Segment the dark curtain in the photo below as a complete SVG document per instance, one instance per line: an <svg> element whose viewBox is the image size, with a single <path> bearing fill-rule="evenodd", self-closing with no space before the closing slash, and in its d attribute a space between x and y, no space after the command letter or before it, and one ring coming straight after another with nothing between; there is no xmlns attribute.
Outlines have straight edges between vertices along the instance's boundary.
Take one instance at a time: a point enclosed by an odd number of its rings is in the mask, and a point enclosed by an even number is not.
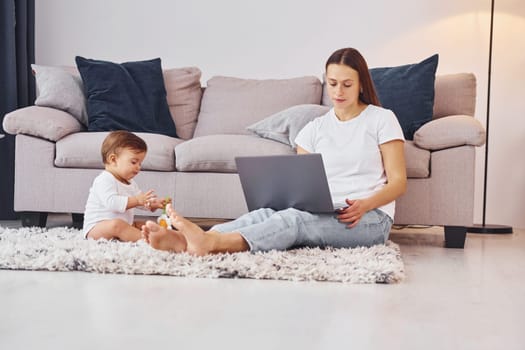
<svg viewBox="0 0 525 350"><path fill-rule="evenodd" d="M5 114L19 108L33 104L35 97L34 79L31 74L30 64L34 62L34 38L35 4L34 0L0 0L0 115L2 122ZM11 135L6 135L0 141L0 219L4 220L15 219L16 215L13 209L14 187L14 158L15 138ZM5 134L2 127L0 133Z"/></svg>

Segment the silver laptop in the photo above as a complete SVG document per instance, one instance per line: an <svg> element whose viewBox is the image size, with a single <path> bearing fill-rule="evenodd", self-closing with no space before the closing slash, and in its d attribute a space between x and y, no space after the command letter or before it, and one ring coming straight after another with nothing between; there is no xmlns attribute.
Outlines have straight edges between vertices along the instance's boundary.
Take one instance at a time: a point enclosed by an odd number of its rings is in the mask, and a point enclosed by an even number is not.
<svg viewBox="0 0 525 350"><path fill-rule="evenodd" d="M333 213L334 209L321 154L304 154L302 155L286 155L239 157L235 158L238 171L248 209L252 211L260 208L271 208L275 210L281 210L289 208L294 208L314 213Z"/></svg>

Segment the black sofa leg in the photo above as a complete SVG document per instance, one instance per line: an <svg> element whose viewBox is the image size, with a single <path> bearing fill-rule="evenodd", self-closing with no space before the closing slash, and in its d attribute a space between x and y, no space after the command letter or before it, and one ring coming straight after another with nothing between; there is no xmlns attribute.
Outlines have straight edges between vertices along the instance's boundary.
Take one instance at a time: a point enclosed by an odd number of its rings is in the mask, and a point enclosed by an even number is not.
<svg viewBox="0 0 525 350"><path fill-rule="evenodd" d="M444 226L445 246L447 248L462 248L463 250L466 238L467 228L463 226Z"/></svg>
<svg viewBox="0 0 525 350"><path fill-rule="evenodd" d="M72 219L73 227L77 229L82 229L84 220L84 214L80 213L72 213Z"/></svg>
<svg viewBox="0 0 525 350"><path fill-rule="evenodd" d="M21 222L23 227L34 227L34 226L43 228L46 227L47 220L48 214L47 212L21 212L20 214Z"/></svg>

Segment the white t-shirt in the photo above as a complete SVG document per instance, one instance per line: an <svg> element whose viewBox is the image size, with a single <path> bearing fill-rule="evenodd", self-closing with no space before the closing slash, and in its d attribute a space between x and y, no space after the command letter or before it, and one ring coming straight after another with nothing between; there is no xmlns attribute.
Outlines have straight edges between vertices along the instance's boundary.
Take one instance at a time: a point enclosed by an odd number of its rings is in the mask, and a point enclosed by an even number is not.
<svg viewBox="0 0 525 350"><path fill-rule="evenodd" d="M379 145L397 139L404 141L403 133L398 121L393 112L387 109L372 105L368 105L357 117L347 121L340 121L336 116L333 108L323 116L317 118L310 122L300 131L295 140L298 145L310 153L320 153L322 156L334 207L338 208L347 206L345 199L359 199L368 197L381 189L387 181ZM378 208L386 213L393 219L395 211L395 201Z"/></svg>
<svg viewBox="0 0 525 350"><path fill-rule="evenodd" d="M83 230L84 235L88 234L95 224L103 220L117 219L121 219L129 224L133 224L134 214L134 208L126 210L128 197L137 195L140 191L139 187L132 179L128 185L118 181L109 171L104 171L96 177L91 187L85 208Z"/></svg>

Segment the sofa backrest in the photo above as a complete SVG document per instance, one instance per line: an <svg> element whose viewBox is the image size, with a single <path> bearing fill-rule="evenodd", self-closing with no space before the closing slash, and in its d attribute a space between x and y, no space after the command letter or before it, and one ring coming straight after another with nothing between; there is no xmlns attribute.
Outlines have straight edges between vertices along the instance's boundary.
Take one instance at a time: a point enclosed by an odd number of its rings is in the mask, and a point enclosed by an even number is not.
<svg viewBox="0 0 525 350"><path fill-rule="evenodd" d="M215 134L249 134L246 127L270 115L299 104L320 104L323 93L323 86L318 78L311 76L287 79L273 79L261 80L224 77L214 77L210 79L204 92L200 82L201 72L196 66L163 70L169 108L176 127L178 136L182 139L187 140L193 137ZM436 75L433 114L434 119L449 115L467 115L474 116L476 100L476 79L473 73L461 73L457 74ZM77 67L61 67L73 75L79 75Z"/></svg>
<svg viewBox="0 0 525 350"><path fill-rule="evenodd" d="M250 125L259 121L264 118L293 106L304 104L319 104L321 100L322 90L321 82L317 77L309 76L286 79L268 79L258 80L219 76L215 76L208 81L202 99L198 122L194 137L221 134L250 134L246 128Z"/></svg>
<svg viewBox="0 0 525 350"><path fill-rule="evenodd" d="M433 113L433 119L451 115L465 115L474 116L476 100L476 79L474 74L470 73L458 73L460 74L437 75L435 81L435 93Z"/></svg>

